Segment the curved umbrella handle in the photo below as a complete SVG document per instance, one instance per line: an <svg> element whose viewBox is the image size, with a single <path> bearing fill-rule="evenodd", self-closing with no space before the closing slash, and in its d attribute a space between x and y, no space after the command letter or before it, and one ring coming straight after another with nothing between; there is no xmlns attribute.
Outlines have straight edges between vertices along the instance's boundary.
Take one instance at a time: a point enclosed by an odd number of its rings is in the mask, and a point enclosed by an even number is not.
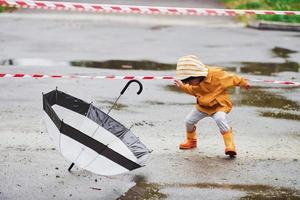
<svg viewBox="0 0 300 200"><path fill-rule="evenodd" d="M143 87L140 81L136 80L131 80L127 82L127 83L120 93L122 96L127 89L131 83L136 82L139 86L139 91L137 93L138 95L142 92L143 88Z"/></svg>

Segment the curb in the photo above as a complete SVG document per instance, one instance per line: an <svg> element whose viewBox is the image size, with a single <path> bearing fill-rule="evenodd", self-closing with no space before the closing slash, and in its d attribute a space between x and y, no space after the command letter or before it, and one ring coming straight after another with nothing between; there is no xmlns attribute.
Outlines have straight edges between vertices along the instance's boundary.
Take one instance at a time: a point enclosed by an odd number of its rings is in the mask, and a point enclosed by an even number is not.
<svg viewBox="0 0 300 200"><path fill-rule="evenodd" d="M300 32L300 23L289 23L279 22L261 21L251 21L253 22L249 22L249 25L248 23L247 27L262 30L270 30L287 31L291 31Z"/></svg>

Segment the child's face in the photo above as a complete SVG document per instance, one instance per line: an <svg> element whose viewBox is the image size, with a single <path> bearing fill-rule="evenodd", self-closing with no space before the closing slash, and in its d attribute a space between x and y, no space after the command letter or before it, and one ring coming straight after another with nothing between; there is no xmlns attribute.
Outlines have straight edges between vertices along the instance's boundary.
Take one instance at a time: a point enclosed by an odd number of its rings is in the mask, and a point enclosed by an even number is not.
<svg viewBox="0 0 300 200"><path fill-rule="evenodd" d="M187 83L193 86L196 86L200 84L200 79L198 78L194 78L192 79Z"/></svg>
<svg viewBox="0 0 300 200"><path fill-rule="evenodd" d="M189 78L185 81L182 81L185 83L190 85L195 86L199 85L201 81L203 81L205 77L192 77L194 78Z"/></svg>

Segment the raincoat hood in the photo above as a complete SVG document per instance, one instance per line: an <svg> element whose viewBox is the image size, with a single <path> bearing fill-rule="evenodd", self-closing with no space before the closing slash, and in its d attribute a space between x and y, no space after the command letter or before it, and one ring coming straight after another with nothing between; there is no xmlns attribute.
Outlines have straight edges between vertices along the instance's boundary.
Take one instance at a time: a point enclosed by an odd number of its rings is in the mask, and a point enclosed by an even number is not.
<svg viewBox="0 0 300 200"><path fill-rule="evenodd" d="M179 59L177 63L176 74L176 79L181 80L183 80L190 77L197 77L202 76L206 77L208 73L208 67L203 64L196 55L187 55L180 58Z"/></svg>

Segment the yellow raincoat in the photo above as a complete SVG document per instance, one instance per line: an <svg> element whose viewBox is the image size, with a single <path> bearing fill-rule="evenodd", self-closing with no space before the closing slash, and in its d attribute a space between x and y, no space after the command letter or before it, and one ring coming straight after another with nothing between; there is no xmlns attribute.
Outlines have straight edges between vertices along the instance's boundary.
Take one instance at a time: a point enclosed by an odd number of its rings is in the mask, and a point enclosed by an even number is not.
<svg viewBox="0 0 300 200"><path fill-rule="evenodd" d="M222 69L213 67L208 67L208 74L206 78L197 86L192 86L188 84L184 84L184 85L180 87L185 93L195 96L197 100L196 108L200 111L209 114L207 115L211 115L219 111L223 111L227 113L231 111L232 107L232 103L227 92L227 88L234 86L246 87L248 85L247 81L243 78L237 75L223 71Z"/></svg>

